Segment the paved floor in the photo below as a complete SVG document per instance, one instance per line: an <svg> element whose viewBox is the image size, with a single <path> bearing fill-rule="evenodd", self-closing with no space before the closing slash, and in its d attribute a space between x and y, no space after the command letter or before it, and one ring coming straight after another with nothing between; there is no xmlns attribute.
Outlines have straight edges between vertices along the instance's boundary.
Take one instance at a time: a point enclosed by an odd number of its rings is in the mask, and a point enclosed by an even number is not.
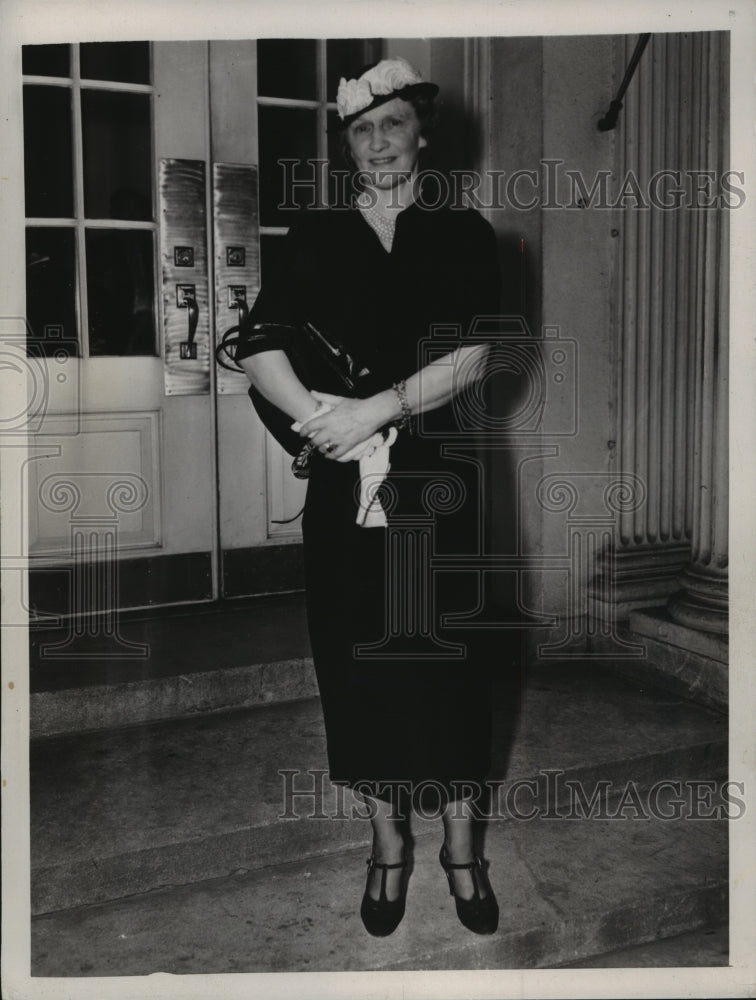
<svg viewBox="0 0 756 1000"><path fill-rule="evenodd" d="M579 822L536 820L529 822L492 822L486 838L486 854L501 910L499 931L487 939L461 929L437 857L439 834L416 839L406 918L391 939L371 939L357 916L368 850L363 847L214 879L36 917L33 922L33 967L35 975L142 975L154 972L217 973L239 972L521 968L555 967L666 935L721 923L726 914L727 889L726 822L584 820Z"/></svg>
<svg viewBox="0 0 756 1000"><path fill-rule="evenodd" d="M254 861L260 867L358 843L366 834L335 823L275 823L284 808L284 772L291 774L295 790L314 788L314 773L328 768L320 702L314 699L246 710L35 741L31 751L33 910L40 912L112 898L169 884L220 877ZM654 780L722 776L726 767L726 723L721 717L678 699L642 691L625 679L588 665L572 664L568 671L552 665L532 670L512 716L514 699L502 700L494 714L494 760L491 777L513 781L536 779L541 800L561 794L567 803L575 797L565 781L579 781L589 799L600 782L608 782L616 795L630 782L647 788ZM527 806L525 789L506 811ZM543 769L563 771L548 785ZM330 811L331 795L326 791L324 808Z"/></svg>
<svg viewBox="0 0 756 1000"><path fill-rule="evenodd" d="M569 967L580 968L661 968L716 967L728 965L729 938L727 925L722 925L711 929L701 929L671 938L612 952L579 962Z"/></svg>
<svg viewBox="0 0 756 1000"><path fill-rule="evenodd" d="M418 836L407 918L388 942L367 937L357 912L364 877L365 831L312 836L312 824L279 824L282 765L304 770L325 765L325 748L319 704L312 701L41 739L32 745L34 893L39 914L33 921L33 970L40 977L379 969L716 966L726 964L727 837L725 823L671 821L500 822L492 824L485 844L502 910L499 933L480 939L461 929L437 862L437 836ZM497 772L524 779L549 768L563 769L589 789L605 778L616 786L630 779L644 789L657 777L706 777L723 773L727 720L674 697L649 690L588 665L529 671L526 689L506 699L497 717ZM114 661L34 661L36 692L75 692L76 685L116 685L156 668L190 686L213 658L232 671L249 662L252 637L257 659L302 658L307 652L300 601L280 599L259 607L206 616L130 622L129 638L151 642L153 666Z"/></svg>

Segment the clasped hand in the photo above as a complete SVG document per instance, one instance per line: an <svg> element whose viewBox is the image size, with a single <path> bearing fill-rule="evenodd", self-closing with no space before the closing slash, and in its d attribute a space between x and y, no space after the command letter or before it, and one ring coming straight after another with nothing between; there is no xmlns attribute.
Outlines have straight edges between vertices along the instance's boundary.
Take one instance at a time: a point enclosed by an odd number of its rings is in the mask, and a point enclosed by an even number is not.
<svg viewBox="0 0 756 1000"><path fill-rule="evenodd" d="M380 427L369 400L343 397L312 390L311 395L322 406L312 416L292 426L303 438L307 438L328 458L344 462L361 458L371 453L381 441L371 440Z"/></svg>

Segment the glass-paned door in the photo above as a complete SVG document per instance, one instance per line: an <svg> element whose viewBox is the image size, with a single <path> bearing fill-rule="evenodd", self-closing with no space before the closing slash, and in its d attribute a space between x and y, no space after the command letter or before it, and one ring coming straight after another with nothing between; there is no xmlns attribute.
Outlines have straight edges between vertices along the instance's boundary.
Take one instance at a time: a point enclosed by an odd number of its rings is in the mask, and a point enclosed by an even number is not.
<svg viewBox="0 0 756 1000"><path fill-rule="evenodd" d="M46 352L55 346L48 332L62 326L64 334L76 341L80 357L153 355L157 353L155 294L155 213L153 177L153 93L149 43L123 43L25 47L23 55L24 83L25 199L27 226L27 312L31 336Z"/></svg>
<svg viewBox="0 0 756 1000"><path fill-rule="evenodd" d="M30 564L30 601L33 618L64 614L75 618L116 608L210 600L217 595L217 517L213 403L209 386L193 393L172 394L165 378L167 323L188 322L188 309L179 315L166 296L159 165L165 158L193 164L205 175L209 160L207 43L150 43L145 41L24 47L23 56L27 301L27 349L46 370L46 415L34 439L35 456L28 466L28 541ZM208 331L207 305L198 327ZM197 280L188 268L186 281Z"/></svg>
<svg viewBox="0 0 756 1000"><path fill-rule="evenodd" d="M301 588L300 511L305 489L289 472L290 462L257 421L248 398L245 376L217 378L211 346L237 316L219 280L220 260L253 262L245 292L250 303L276 262L292 216L285 184L293 177L312 180L298 205L327 203L332 196L326 165L342 167L326 126L333 116L339 76L353 76L382 53L378 40L266 39L237 41L90 43L25 47L23 55L28 350L47 366L48 406L36 443L45 446L29 465L29 550L32 568L31 604L37 615L190 602ZM218 179L234 175L248 183L248 205L257 206L232 246L217 246Z"/></svg>

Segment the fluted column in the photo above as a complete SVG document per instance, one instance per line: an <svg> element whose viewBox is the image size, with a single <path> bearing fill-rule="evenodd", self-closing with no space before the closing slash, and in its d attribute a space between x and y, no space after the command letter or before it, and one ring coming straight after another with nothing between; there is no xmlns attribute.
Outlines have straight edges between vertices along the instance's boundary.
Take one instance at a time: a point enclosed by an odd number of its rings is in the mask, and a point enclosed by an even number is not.
<svg viewBox="0 0 756 1000"><path fill-rule="evenodd" d="M728 626L728 350L729 304L728 300L729 220L727 210L708 208L698 213L697 222L702 242L701 269L696 290L697 328L693 351L693 377L690 385L693 405L692 436L693 447L691 561L678 580L683 590L669 599L668 610L676 622L697 629L724 634ZM707 168L720 176L727 165L727 132L726 91L721 82L726 79L727 51L720 34L712 34L705 37L708 99L703 103L709 114L702 123L701 138Z"/></svg>
<svg viewBox="0 0 756 1000"><path fill-rule="evenodd" d="M621 239L618 309L617 447L612 456L620 472L638 477L645 485L647 499L643 505L619 515L617 544L591 588L598 602L621 620L636 609L670 602L670 611L679 622L721 632L726 630L727 502L726 492L727 456L726 368L727 362L727 209L704 205L721 194L720 180L727 163L727 42L725 33L654 34L628 92L621 118L619 173L626 197L618 220ZM711 171L711 190L698 195L696 179ZM621 70L629 61L636 38L630 37L620 58Z"/></svg>
<svg viewBox="0 0 756 1000"><path fill-rule="evenodd" d="M676 578L690 557L689 525L686 521L687 441L689 414L686 401L689 341L687 318L688 294L693 283L689 265L697 250L690 242L685 209L668 211L647 202L653 175L664 169L682 169L687 160L694 96L692 92L693 40L674 35L654 35L642 59L628 93L620 120L620 179L627 195L618 220L621 243L618 288L618 329L617 444L611 455L616 470L639 479L645 488L646 502L619 514L616 548L606 555L592 589L599 613L622 620L635 608L663 603L677 587ZM637 39L630 35L619 54L618 71L623 74ZM632 196L632 179L645 201L639 204Z"/></svg>

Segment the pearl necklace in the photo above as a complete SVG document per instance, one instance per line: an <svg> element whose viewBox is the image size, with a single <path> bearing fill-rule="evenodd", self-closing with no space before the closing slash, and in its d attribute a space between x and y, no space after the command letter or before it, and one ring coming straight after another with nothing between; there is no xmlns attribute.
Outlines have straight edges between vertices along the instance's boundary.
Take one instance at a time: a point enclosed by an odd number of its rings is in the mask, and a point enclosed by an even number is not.
<svg viewBox="0 0 756 1000"><path fill-rule="evenodd" d="M357 205L362 215L377 235L384 249L390 252L392 248L396 225L396 219L383 217L372 204L370 196L363 192L357 199Z"/></svg>

